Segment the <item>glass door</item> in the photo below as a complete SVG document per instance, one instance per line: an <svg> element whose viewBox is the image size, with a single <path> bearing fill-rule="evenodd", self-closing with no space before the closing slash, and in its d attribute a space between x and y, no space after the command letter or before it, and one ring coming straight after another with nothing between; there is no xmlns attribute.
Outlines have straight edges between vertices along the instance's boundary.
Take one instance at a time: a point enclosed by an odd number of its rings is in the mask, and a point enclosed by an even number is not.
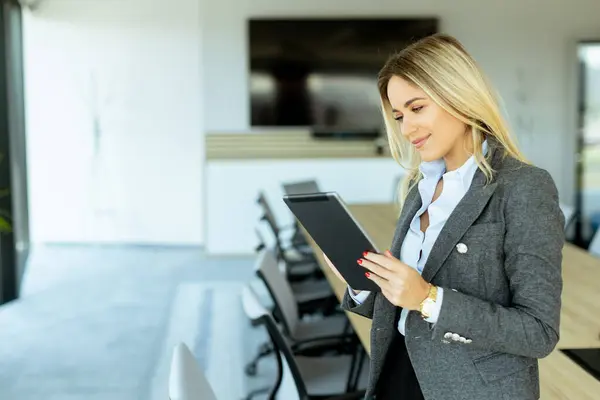
<svg viewBox="0 0 600 400"><path fill-rule="evenodd" d="M577 209L579 210L576 227L576 241L585 247L600 224L600 41L580 43L578 51L580 66L579 115L579 146L577 172Z"/></svg>
<svg viewBox="0 0 600 400"><path fill-rule="evenodd" d="M22 49L21 8L17 1L0 0L0 56L2 60L0 67L0 214L3 222L0 232L0 304L13 300L18 297L20 283L26 264L29 246L27 179L24 96L23 87L23 62Z"/></svg>

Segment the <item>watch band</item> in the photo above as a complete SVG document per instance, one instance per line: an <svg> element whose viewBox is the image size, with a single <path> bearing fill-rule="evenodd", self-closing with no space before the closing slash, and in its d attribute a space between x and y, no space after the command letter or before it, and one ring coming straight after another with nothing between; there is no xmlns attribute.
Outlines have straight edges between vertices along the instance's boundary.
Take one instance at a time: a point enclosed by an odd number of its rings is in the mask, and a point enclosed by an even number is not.
<svg viewBox="0 0 600 400"><path fill-rule="evenodd" d="M430 284L429 285L429 290L428 295L420 304L419 310L421 314L424 318L428 318L430 315L423 310L424 306L428 301L433 302L435 303L437 299L437 286Z"/></svg>

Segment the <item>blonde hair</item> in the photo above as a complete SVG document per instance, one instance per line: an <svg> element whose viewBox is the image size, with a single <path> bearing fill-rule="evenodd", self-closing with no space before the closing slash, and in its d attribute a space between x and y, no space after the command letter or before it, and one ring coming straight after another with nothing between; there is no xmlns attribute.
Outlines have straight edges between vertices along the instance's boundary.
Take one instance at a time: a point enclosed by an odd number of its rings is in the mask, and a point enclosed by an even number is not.
<svg viewBox="0 0 600 400"><path fill-rule="evenodd" d="M447 112L470 127L475 159L478 166L486 176L488 183L492 180L494 171L482 152L482 144L486 137L493 137L503 153L527 163L511 136L507 123L501 114L497 98L492 87L480 68L458 40L447 34L435 34L415 42L389 58L378 74L378 87L381 98L382 111L387 132L390 150L395 160L407 170L407 175L399 189L400 210L407 195L422 177L419 170L420 156L414 147L401 134L397 121L393 118L391 105L387 95L387 87L390 79L395 75L421 88L430 98Z"/></svg>

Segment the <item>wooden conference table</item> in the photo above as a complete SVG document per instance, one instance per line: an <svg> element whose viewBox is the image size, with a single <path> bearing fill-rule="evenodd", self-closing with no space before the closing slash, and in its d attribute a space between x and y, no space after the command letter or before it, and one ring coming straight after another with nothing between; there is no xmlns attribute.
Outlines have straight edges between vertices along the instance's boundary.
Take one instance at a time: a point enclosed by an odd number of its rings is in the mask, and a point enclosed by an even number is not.
<svg viewBox="0 0 600 400"><path fill-rule="evenodd" d="M541 400L592 400L600 398L600 382L558 349L589 348L600 348L600 260L576 247L566 243L563 253L563 277L564 283L562 300L560 340L555 351L540 361ZM351 212L368 233L379 248L385 249L390 247L397 220L397 212L394 204L357 204L348 206ZM369 355L371 321L356 314L348 312L348 316L360 340ZM322 253L312 240L308 237L309 242L315 251L319 263L339 300L343 297L346 287L330 270L325 263Z"/></svg>

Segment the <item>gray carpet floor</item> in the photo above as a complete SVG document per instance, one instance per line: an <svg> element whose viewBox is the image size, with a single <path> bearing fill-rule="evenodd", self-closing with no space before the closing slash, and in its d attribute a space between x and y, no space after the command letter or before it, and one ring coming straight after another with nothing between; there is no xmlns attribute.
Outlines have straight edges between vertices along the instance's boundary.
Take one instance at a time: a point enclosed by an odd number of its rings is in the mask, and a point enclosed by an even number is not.
<svg viewBox="0 0 600 400"><path fill-rule="evenodd" d="M186 301L175 303L182 293L201 286L217 288L256 281L252 270L254 258L207 258L200 249L183 247L118 247L54 245L37 248L32 252L23 285L21 299L0 308L0 399L23 400L60 400L83 399L91 400L152 399L164 391L169 352L174 330L189 331L188 326L180 323L191 318L177 317L186 314L194 316L197 309L185 307ZM266 339L264 332L252 327L241 315L227 320L233 330L241 339L242 354L233 361L229 359L220 366L243 384L242 392L266 385L274 379L275 363L268 359L261 363L257 377L247 378L243 373L243 364L254 354L259 343ZM202 347L202 334L193 344L198 352ZM239 299L234 297L230 305L240 310ZM220 307L226 307L226 297L221 290ZM227 346L222 340L216 347Z"/></svg>

